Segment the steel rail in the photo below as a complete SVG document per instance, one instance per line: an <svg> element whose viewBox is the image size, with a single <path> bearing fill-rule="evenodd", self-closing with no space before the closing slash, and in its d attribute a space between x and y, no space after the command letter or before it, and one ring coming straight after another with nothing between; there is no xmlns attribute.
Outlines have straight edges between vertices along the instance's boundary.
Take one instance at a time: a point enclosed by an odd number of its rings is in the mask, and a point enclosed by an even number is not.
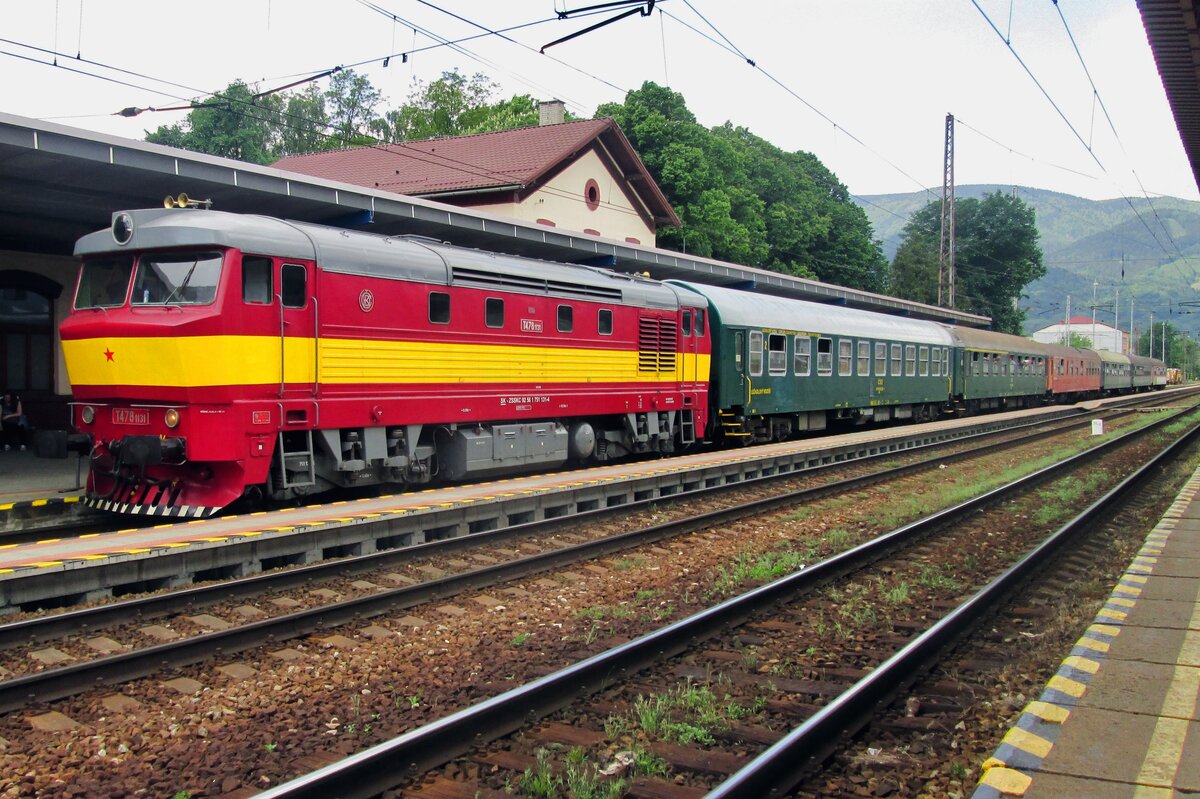
<svg viewBox="0 0 1200 799"><path fill-rule="evenodd" d="M694 646L725 629L741 623L761 609L872 562L915 537L969 515L983 506L1087 463L1191 411L1189 408L967 501L904 526L819 563L748 592L641 637L465 709L259 794L259 799L367 799L462 754L473 747L515 731L527 721L548 715L573 701L609 686L624 675L632 674ZM865 706L874 704L878 683L870 682L874 693L866 692L850 708L861 715ZM835 724L828 722L822 733L829 735ZM956 621L964 614L952 614Z"/></svg>
<svg viewBox="0 0 1200 799"><path fill-rule="evenodd" d="M446 555L468 547L506 541L512 538L546 535L581 524L593 524L669 502L694 499L812 475L844 466L849 462L833 462L802 470L777 473L734 483L729 483L587 511L570 516L554 517L458 537L344 558L328 560L296 568L267 572L220 582L0 624L0 650L59 637L87 629L138 619L149 619L217 603L310 584L329 579L385 568L419 557ZM984 431L955 439L953 443L966 443L1066 421L1062 426L1030 434L1018 440L986 444L963 452L927 458L921 461L782 495L789 502L807 501L828 492L850 490L870 483L897 478L908 473L979 456L1000 448L1030 443L1090 423L1090 419L1080 416L1030 422L997 431ZM899 454L895 452L882 452L852 461L861 464ZM903 451L914 453L943 446L948 442L933 442Z"/></svg>
<svg viewBox="0 0 1200 799"><path fill-rule="evenodd" d="M957 642L1021 588L1068 541L1095 524L1128 495L1155 477L1158 467L1175 458L1200 435L1200 427L1193 428L1056 531L1006 571L800 725L707 794L705 799L757 799L788 794L813 768L833 754L842 743L867 725L879 710L915 682L949 646Z"/></svg>
<svg viewBox="0 0 1200 799"><path fill-rule="evenodd" d="M1016 443L1008 440L950 456L940 456L862 476L777 495L698 515L435 579L234 627L0 681L0 713L12 711L33 702L60 699L103 685L115 685L158 672L164 668L191 665L219 655L228 655L261 645L296 638L333 627L408 608L462 592L525 577L582 560L595 558L791 505L829 493L841 493L917 470L947 463ZM355 560L432 550L441 553L449 550L436 545L467 546L495 533L546 532L546 526L574 525L583 520L598 520L616 512L636 510L639 502L587 512L405 549L361 556ZM85 616L90 627L106 615L87 613L106 610L112 606L47 616L43 623L53 628L69 623L67 617L79 614L67 633L79 630L79 616ZM239 596L245 588L218 584L197 590L224 601ZM310 582L312 573L299 569L280 573L281 583L300 585ZM344 577L346 560L308 567ZM675 495L690 498L712 491L748 486L750 481ZM28 635L36 618L5 626ZM1021 444L1061 432L1061 428L1021 438ZM154 596L120 604L144 607ZM796 475L795 471L758 479L782 478ZM249 585L267 578L267 574L245 580ZM178 603L159 607L180 611ZM129 609L116 620L129 621ZM656 500L645 500L647 508Z"/></svg>

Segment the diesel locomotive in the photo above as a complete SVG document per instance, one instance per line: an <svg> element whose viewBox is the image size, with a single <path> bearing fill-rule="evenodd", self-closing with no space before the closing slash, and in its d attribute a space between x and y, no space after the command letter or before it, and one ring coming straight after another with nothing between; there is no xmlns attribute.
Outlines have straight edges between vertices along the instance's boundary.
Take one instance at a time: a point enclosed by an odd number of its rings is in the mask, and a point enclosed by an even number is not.
<svg viewBox="0 0 1200 799"><path fill-rule="evenodd" d="M266 217L187 208L118 211L110 228L81 237L74 252L82 259L72 309L59 330L73 391L72 422L90 456L86 503L122 513L202 517L248 495L283 501L339 487L382 485L413 486L682 450L704 443L745 445L825 429L833 421L928 420L944 414L1010 408L1166 385L1166 370L1159 361L1038 344L1019 337L747 292L468 249L417 237L387 236Z"/></svg>

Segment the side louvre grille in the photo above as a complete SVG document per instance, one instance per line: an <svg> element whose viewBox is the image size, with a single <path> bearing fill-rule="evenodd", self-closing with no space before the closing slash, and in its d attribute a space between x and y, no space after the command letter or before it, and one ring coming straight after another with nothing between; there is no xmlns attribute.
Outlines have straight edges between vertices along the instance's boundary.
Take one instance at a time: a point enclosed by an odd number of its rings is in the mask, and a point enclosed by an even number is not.
<svg viewBox="0 0 1200 799"><path fill-rule="evenodd" d="M506 289L555 296L568 296L616 302L620 302L623 296L621 289L556 280L549 280L531 276L488 271L454 266L452 270L452 282L456 285L466 285L488 288Z"/></svg>
<svg viewBox="0 0 1200 799"><path fill-rule="evenodd" d="M677 331L674 319L659 319L643 317L639 319L639 372L674 372L676 367L676 355Z"/></svg>

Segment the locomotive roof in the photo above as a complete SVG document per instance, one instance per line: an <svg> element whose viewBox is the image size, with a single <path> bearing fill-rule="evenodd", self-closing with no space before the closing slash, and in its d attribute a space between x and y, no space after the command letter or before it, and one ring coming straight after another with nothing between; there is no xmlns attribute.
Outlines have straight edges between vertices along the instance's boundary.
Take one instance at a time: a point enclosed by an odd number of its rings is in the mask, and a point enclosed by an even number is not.
<svg viewBox="0 0 1200 799"><path fill-rule="evenodd" d="M677 290L650 279L586 266L524 258L405 237L395 237L261 216L194 209L161 209L124 211L132 221L132 235L124 245L118 244L109 229L90 233L77 241L75 255L109 254L126 250L196 247L229 247L255 254L314 261L325 271L376 277L588 299L648 307L675 308L680 302Z"/></svg>
<svg viewBox="0 0 1200 799"><path fill-rule="evenodd" d="M1047 354L1046 345L1020 336L1000 332L953 326L947 328L957 344L963 348L993 351L1032 353L1043 355Z"/></svg>
<svg viewBox="0 0 1200 799"><path fill-rule="evenodd" d="M946 347L954 343L943 326L932 322L798 300L679 281L667 281L707 297L722 324L760 329L767 328L914 342Z"/></svg>

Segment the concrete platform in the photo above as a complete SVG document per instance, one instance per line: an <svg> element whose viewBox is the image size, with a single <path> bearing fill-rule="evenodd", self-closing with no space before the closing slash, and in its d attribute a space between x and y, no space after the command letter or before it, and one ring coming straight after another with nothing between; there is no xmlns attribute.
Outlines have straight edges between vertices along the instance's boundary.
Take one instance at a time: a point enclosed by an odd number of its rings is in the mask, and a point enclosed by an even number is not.
<svg viewBox="0 0 1200 799"><path fill-rule="evenodd" d="M69 523L77 517L81 519L94 513L80 503L87 464L74 454L64 459L38 458L31 448L25 451L0 451L0 533L37 528L51 524Z"/></svg>
<svg viewBox="0 0 1200 799"><path fill-rule="evenodd" d="M1076 644L1039 699L1028 706L989 761L972 799L1020 796L1030 799L1159 799L1200 794L1200 501L1200 473L1198 469L1152 532L1089 629Z"/></svg>

